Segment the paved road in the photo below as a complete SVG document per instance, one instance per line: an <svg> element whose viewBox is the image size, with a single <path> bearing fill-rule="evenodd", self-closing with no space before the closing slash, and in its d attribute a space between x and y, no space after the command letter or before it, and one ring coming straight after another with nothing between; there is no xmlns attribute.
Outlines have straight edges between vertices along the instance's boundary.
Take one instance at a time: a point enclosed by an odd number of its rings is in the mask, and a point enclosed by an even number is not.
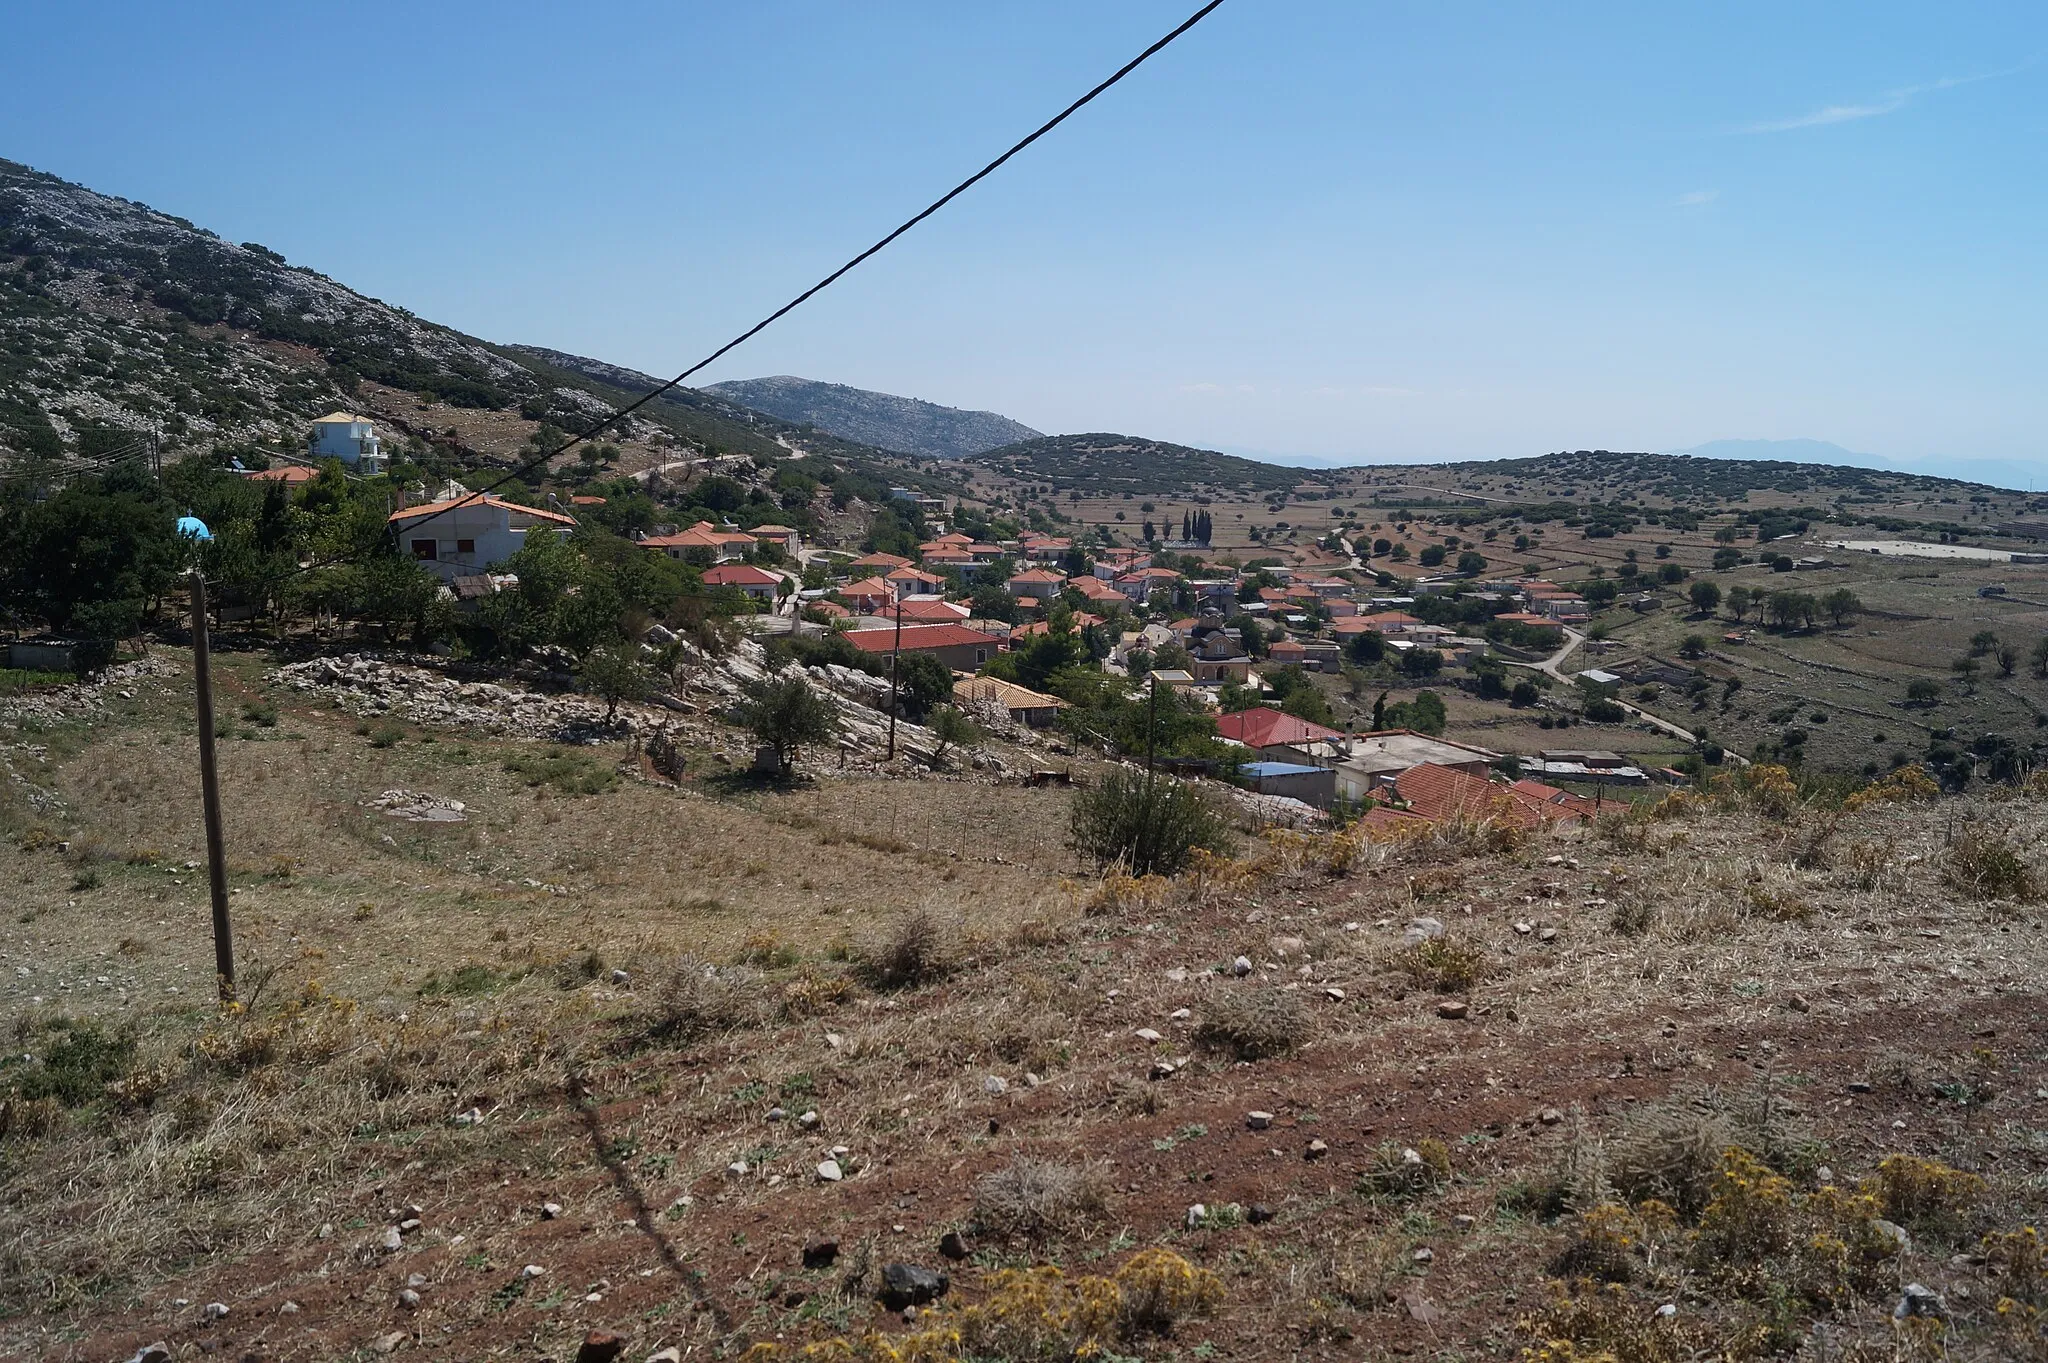
<svg viewBox="0 0 2048 1363"><path fill-rule="evenodd" d="M1584 634L1568 627L1561 627L1565 637L1565 644L1554 654L1538 663L1509 665L1533 668L1566 685L1575 685L1575 677L1563 669L1564 662L1587 640ZM1695 733L1617 697L1616 701L1626 714L1686 743L1696 744L1701 741ZM1724 749L1727 759L1739 765L1748 765L1747 759Z"/></svg>

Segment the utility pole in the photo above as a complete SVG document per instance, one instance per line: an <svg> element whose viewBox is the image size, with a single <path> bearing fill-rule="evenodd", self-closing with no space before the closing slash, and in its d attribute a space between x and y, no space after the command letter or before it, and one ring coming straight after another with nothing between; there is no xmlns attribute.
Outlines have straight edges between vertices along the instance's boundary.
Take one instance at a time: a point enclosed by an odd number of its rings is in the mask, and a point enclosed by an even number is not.
<svg viewBox="0 0 2048 1363"><path fill-rule="evenodd" d="M206 595L203 574L195 567L190 574L197 706L202 791L209 872L218 991L222 1002L234 1002L235 995L232 932L229 913L218 781Z"/></svg>
<svg viewBox="0 0 2048 1363"><path fill-rule="evenodd" d="M898 594L895 601L895 618L893 646L890 657L890 687L891 699L889 717L888 748L888 759L893 761L896 755L897 713L899 706L899 696L897 678L898 663L900 655L902 630L902 596Z"/></svg>

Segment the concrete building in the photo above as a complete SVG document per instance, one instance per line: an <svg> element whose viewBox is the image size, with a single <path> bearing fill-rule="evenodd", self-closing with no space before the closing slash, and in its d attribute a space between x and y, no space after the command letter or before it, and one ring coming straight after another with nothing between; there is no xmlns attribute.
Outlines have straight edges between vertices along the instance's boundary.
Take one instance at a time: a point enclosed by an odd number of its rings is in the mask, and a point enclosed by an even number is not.
<svg viewBox="0 0 2048 1363"><path fill-rule="evenodd" d="M308 454L312 459L339 458L351 471L370 476L383 473L386 465L380 442L369 419L358 415L337 411L314 420L307 442Z"/></svg>
<svg viewBox="0 0 2048 1363"><path fill-rule="evenodd" d="M1261 794L1289 797L1320 809L1328 809L1335 801L1335 774L1330 769L1309 765L1262 760L1242 764L1239 770L1253 790Z"/></svg>
<svg viewBox="0 0 2048 1363"><path fill-rule="evenodd" d="M388 518L411 557L446 581L478 573L511 557L525 546L530 530L565 534L577 524L572 517L557 512L518 505L487 494L474 493L453 500L433 502L396 511ZM407 527L432 516L414 532Z"/></svg>

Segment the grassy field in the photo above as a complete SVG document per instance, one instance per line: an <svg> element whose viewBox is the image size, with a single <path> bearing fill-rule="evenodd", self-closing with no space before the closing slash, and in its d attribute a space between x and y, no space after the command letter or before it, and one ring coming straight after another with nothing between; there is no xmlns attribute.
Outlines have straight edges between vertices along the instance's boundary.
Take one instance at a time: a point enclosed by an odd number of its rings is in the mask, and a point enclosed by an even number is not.
<svg viewBox="0 0 2048 1363"><path fill-rule="evenodd" d="M226 660L224 774L245 1009L215 1010L185 676L125 682L85 719L17 717L7 739L5 985L12 1027L0 1169L0 1349L15 1357L123 1358L148 1339L231 1357L346 1359L414 1349L564 1358L590 1328L707 1358L844 1336L962 1328L1002 1357L1063 1358L1084 1344L1142 1358L1438 1356L1774 1357L1823 1330L1840 1357L1931 1356L1932 1341L1890 1324L1901 1283L1918 1281L1945 1295L1949 1357L2018 1356L2040 1340L1998 1297L2048 1290L2007 1239L2042 1213L2048 1061L2034 1032L2043 805L2025 799L1807 810L1773 787L1526 839L1477 826L1405 843L1276 835L1172 883L1080 877L1064 844L1065 794L949 779L822 779L782 792L706 775L677 788L647 780L623 745L571 750L413 728L394 735L298 693L268 694L260 658ZM872 1303L881 1265L900 1260L950 1271L943 1311L911 1325ZM463 823L408 823L366 803L395 788L464 802ZM1875 1210L1909 1228L1910 1249L1870 1239ZM1722 1164L1724 1144L1746 1145L1778 1173ZM1434 944L1404 944L1418 916L1445 925ZM1804 1235L1841 1233L1844 1250L1816 1257ZM1063 1280L1003 1275L1058 1264Z"/></svg>

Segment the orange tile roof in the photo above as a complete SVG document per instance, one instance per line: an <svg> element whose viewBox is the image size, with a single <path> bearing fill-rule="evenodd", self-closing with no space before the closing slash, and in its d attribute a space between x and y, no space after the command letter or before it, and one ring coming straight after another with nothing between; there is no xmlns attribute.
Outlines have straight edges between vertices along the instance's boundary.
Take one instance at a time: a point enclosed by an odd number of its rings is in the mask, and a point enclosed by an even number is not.
<svg viewBox="0 0 2048 1363"><path fill-rule="evenodd" d="M317 470L297 465L283 465L250 473L246 475L251 481L275 481L291 485L311 481L319 475Z"/></svg>
<svg viewBox="0 0 2048 1363"><path fill-rule="evenodd" d="M1550 803L1530 792L1493 782L1460 770L1424 762L1401 773L1394 781L1395 789L1413 811L1432 819L1463 818L1477 819L1496 818L1526 829L1554 819L1580 818L1578 810Z"/></svg>
<svg viewBox="0 0 2048 1363"><path fill-rule="evenodd" d="M714 586L766 586L779 584L785 579L754 566L743 564L725 564L706 570L701 577L704 583Z"/></svg>

